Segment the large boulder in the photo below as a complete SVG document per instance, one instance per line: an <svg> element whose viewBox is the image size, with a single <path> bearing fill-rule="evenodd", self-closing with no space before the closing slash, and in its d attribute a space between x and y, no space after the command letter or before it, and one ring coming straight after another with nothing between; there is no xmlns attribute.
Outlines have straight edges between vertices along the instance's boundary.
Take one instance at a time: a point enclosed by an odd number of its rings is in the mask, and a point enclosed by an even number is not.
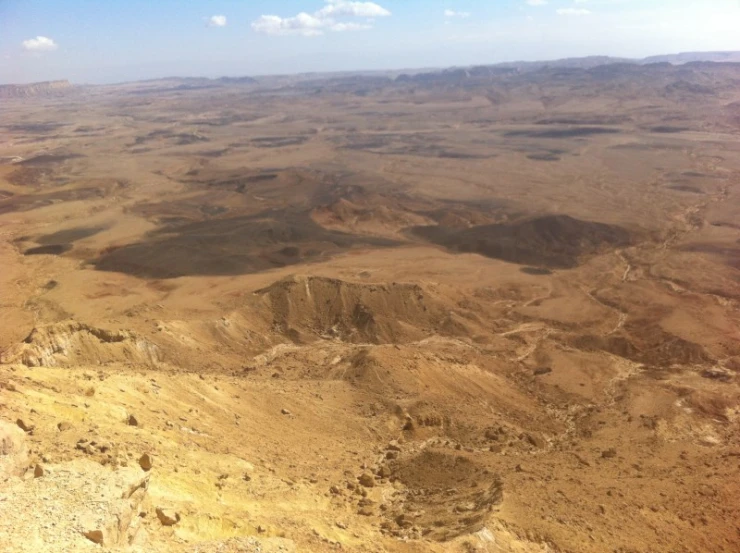
<svg viewBox="0 0 740 553"><path fill-rule="evenodd" d="M24 432L16 425L4 421L0 421L0 480L4 480L12 476L19 476L23 475L29 466L28 451Z"/></svg>

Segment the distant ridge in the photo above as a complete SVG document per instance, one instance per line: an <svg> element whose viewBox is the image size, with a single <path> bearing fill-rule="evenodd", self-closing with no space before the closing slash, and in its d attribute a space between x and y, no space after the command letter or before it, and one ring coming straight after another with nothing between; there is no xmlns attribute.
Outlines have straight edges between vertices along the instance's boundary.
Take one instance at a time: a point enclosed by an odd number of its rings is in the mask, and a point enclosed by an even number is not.
<svg viewBox="0 0 740 553"><path fill-rule="evenodd" d="M410 71L397 75L396 82L430 83L435 82L519 74L543 70L568 71L613 72L619 69L626 71L653 64L674 65L685 65L695 63L740 63L740 52L693 52L653 56L641 59L620 58L605 56L591 56L579 58L568 58L545 61L528 61L508 62L486 65L447 68L422 72Z"/></svg>
<svg viewBox="0 0 740 553"><path fill-rule="evenodd" d="M61 94L73 88L73 85L67 80L56 80L54 81L46 81L42 82L18 85L11 84L9 85L0 85L0 98L20 98Z"/></svg>
<svg viewBox="0 0 740 553"><path fill-rule="evenodd" d="M736 51L719 51L717 52L688 52L676 54L662 55L652 56L642 59L641 63L645 64L652 63L662 63L681 64L693 62L732 62L736 63L740 62L740 52Z"/></svg>

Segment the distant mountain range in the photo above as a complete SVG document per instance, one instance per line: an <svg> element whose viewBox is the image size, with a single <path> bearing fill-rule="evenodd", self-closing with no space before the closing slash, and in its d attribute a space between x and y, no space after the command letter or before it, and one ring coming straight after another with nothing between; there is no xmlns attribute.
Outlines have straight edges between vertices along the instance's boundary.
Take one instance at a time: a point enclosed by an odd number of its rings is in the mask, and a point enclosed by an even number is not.
<svg viewBox="0 0 740 553"><path fill-rule="evenodd" d="M179 87L188 88L207 86L211 87L235 84L258 84L265 87L276 88L298 84L319 86L323 83L356 83L358 79L368 82L374 79L385 81L389 79L401 82L408 80L414 82L437 81L441 75L445 78L454 78L492 76L521 73L547 68L556 69L592 69L597 67L617 64L642 65L657 63L669 63L675 65L697 62L740 62L740 51L734 52L693 52L655 56L640 59L622 58L606 56L593 56L541 61L521 61L462 67L397 70L331 72L260 76L255 78L245 77L223 77L219 79L189 78L171 78L146 82L172 83L177 82Z"/></svg>
<svg viewBox="0 0 740 553"><path fill-rule="evenodd" d="M667 64L678 65L701 62L728 63L740 63L740 51L721 51L717 52L690 52L652 56L640 59L622 58L606 56L593 56L540 61L518 61L474 66L454 67L450 68L366 71L262 76L255 78L249 76L212 78L200 77L169 77L121 84L136 84L138 90L132 93L145 94L149 92L160 92L209 88L237 85L259 85L267 87L280 87L301 84L319 85L323 81L335 83L342 82L354 82L358 79L377 79L383 81L409 82L420 83L451 79L518 74L545 69L576 69L587 70L602 66L615 65L625 65L642 66L650 64ZM18 85L14 84L0 85L0 98L19 98L62 94L75 88L66 80L60 80Z"/></svg>
<svg viewBox="0 0 740 553"><path fill-rule="evenodd" d="M396 79L417 81L436 80L438 75L452 76L456 74L464 74L469 77L502 75L534 71L546 68L553 69L582 69L586 70L609 65L632 65L636 66L663 63L678 65L700 62L727 63L740 63L740 50L730 52L692 52L654 56L641 59L622 58L606 56L592 56L577 58L567 58L555 60L506 62L487 65L460 67L432 70L426 70L422 72L412 70L402 73Z"/></svg>
<svg viewBox="0 0 740 553"><path fill-rule="evenodd" d="M655 63L667 63L678 65L693 62L740 62L740 51L730 51L726 52L691 52L653 56L640 59L612 57L608 56L593 56L529 62L524 61L493 64L485 67L503 67L523 69L535 69L543 67L564 68L577 68L588 69L599 66L620 63L627 63L644 65Z"/></svg>

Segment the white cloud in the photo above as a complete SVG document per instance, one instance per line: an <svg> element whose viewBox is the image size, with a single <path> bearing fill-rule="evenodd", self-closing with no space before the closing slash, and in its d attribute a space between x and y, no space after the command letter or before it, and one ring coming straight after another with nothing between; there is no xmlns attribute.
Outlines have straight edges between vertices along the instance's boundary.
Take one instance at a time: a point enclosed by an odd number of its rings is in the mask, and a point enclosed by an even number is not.
<svg viewBox="0 0 740 553"><path fill-rule="evenodd" d="M591 10L580 8L563 8L555 10L558 15L569 16L583 16L591 14Z"/></svg>
<svg viewBox="0 0 740 553"><path fill-rule="evenodd" d="M526 4L530 5L531 6L543 6L548 4L548 0L526 0Z"/></svg>
<svg viewBox="0 0 740 553"><path fill-rule="evenodd" d="M373 2L361 2L341 0L327 0L327 5L314 14L320 18L329 18L337 16L362 17L367 18L382 17L391 15L390 11Z"/></svg>
<svg viewBox="0 0 740 553"><path fill-rule="evenodd" d="M392 12L373 2L362 2L342 0L326 0L326 6L311 14L302 12L295 16L286 18L275 15L262 15L251 24L253 30L260 33L277 36L293 35L306 36L315 36L322 35L326 31L338 32L363 30L372 28L372 18L390 16ZM337 18L362 18L364 22L348 21L338 21Z"/></svg>
<svg viewBox="0 0 740 553"><path fill-rule="evenodd" d="M448 9L447 9L445 10L444 11L444 16L448 18L456 18L454 17L463 18L467 18L471 16L470 12L466 12L456 11Z"/></svg>
<svg viewBox="0 0 740 553"><path fill-rule="evenodd" d="M22 43L23 48L28 51L35 52L44 52L53 51L58 49L58 45L50 38L42 36L37 36L36 38L25 40Z"/></svg>
<svg viewBox="0 0 740 553"><path fill-rule="evenodd" d="M271 35L286 35L295 34L305 36L316 36L324 33L322 29L324 25L321 19L303 12L294 17L284 18L274 15L264 15L252 23L252 27L255 31Z"/></svg>
<svg viewBox="0 0 740 553"><path fill-rule="evenodd" d="M227 25L227 20L226 16L222 15L212 15L208 20L208 27L223 27Z"/></svg>

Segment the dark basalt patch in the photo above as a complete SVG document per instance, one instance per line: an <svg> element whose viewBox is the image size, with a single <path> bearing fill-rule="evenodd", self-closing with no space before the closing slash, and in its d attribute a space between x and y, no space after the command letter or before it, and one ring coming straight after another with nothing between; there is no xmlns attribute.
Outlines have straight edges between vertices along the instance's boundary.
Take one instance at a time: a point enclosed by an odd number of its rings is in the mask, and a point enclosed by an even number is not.
<svg viewBox="0 0 740 553"><path fill-rule="evenodd" d="M540 276L544 276L553 274L553 271L549 269L540 267L524 267L519 270L523 273L531 275Z"/></svg>
<svg viewBox="0 0 740 553"><path fill-rule="evenodd" d="M78 228L66 229L49 234L40 236L34 239L35 242L42 245L47 245L68 244L97 234L105 229L105 227L76 227Z"/></svg>
<svg viewBox="0 0 740 553"><path fill-rule="evenodd" d="M681 184L677 184L666 187L672 190L691 193L696 194L704 194L706 193L699 188L694 186Z"/></svg>
<svg viewBox="0 0 740 553"><path fill-rule="evenodd" d="M740 247L736 247L729 244L716 243L694 243L685 245L680 247L681 251L703 253L719 257L726 265L740 270ZM738 228L738 225L726 224L732 228ZM740 238L736 243L740 244Z"/></svg>
<svg viewBox="0 0 740 553"><path fill-rule="evenodd" d="M260 148L275 148L289 146L295 146L300 145L308 141L311 138L308 136L278 136L274 137L256 137L251 140L251 145Z"/></svg>
<svg viewBox="0 0 740 553"><path fill-rule="evenodd" d="M18 165L21 165L29 167L37 167L50 165L60 163L72 159L81 158L86 157L81 154L71 153L69 154L43 154L19 162Z"/></svg>
<svg viewBox="0 0 740 553"><path fill-rule="evenodd" d="M511 223L482 225L464 229L435 226L416 227L410 230L411 234L459 253L476 253L488 257L536 267L557 268L571 268L577 266L581 257L627 245L631 239L629 232L620 227L596 222L584 221L565 215L550 215Z"/></svg>
<svg viewBox="0 0 740 553"><path fill-rule="evenodd" d="M594 135L613 134L619 134L621 130L609 127L589 126L578 126L578 127L555 129L535 130L514 130L505 132L504 136L512 138L515 137L555 139L585 137Z"/></svg>
<svg viewBox="0 0 740 553"><path fill-rule="evenodd" d="M64 124L58 123L29 123L25 124L19 124L3 125L3 128L10 132L15 132L33 134L39 134L52 132L64 126Z"/></svg>
<svg viewBox="0 0 740 553"><path fill-rule="evenodd" d="M179 225L172 225L149 234L144 241L103 252L100 257L92 261L96 269L131 274L146 278L171 278L193 275L231 275L253 273L296 264L306 263L328 258L357 246L391 247L397 244L393 241L327 230L315 223L307 212L290 212L286 210L266 212L258 215L209 220Z"/></svg>
<svg viewBox="0 0 740 553"><path fill-rule="evenodd" d="M24 251L24 255L28 256L33 255L60 255L65 252L71 249L71 246L68 244L51 244L42 246L34 247Z"/></svg>
<svg viewBox="0 0 740 553"><path fill-rule="evenodd" d="M0 199L0 214L14 212L21 212L44 207L50 205L61 202L85 200L95 198L100 198L105 197L105 191L100 188L80 188L76 189L56 191L54 192L34 195L30 194L17 195L4 199Z"/></svg>
<svg viewBox="0 0 740 553"><path fill-rule="evenodd" d="M649 128L650 132L662 134L669 134L678 133L690 130L690 129L686 127L682 127L666 125L660 125Z"/></svg>

